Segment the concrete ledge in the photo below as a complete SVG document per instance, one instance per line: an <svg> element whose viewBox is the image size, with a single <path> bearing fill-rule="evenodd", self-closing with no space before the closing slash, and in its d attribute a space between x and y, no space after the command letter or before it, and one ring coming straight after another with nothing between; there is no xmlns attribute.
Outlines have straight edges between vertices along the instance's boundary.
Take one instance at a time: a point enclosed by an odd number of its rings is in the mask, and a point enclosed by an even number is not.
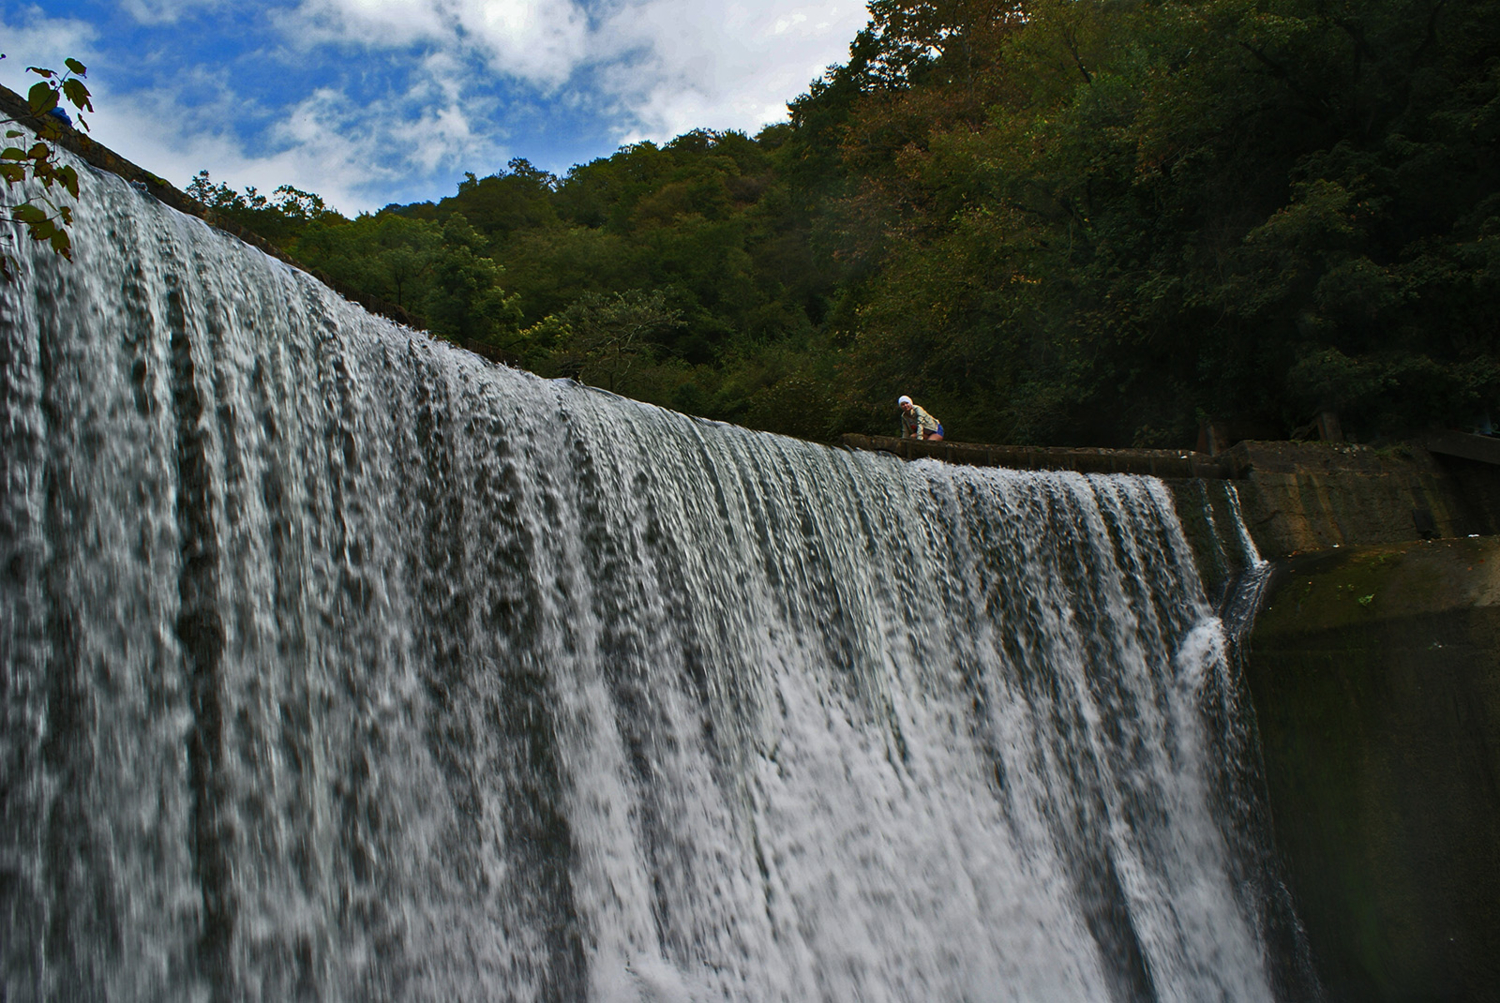
<svg viewBox="0 0 1500 1003"><path fill-rule="evenodd" d="M1456 431L1449 431L1429 436L1423 443L1428 452L1496 465L1500 465L1500 439L1492 437Z"/></svg>
<svg viewBox="0 0 1500 1003"><path fill-rule="evenodd" d="M1383 450L1352 444L1244 441L1216 457L1193 451L1006 446L845 434L842 443L849 448L889 452L904 459L931 458L954 463L1022 469L1149 475L1171 480L1231 480L1236 486L1244 519L1259 550L1268 557L1344 547L1463 536L1487 530L1491 522L1481 518L1485 504L1466 503L1463 487L1419 445L1410 444ZM1500 454L1500 442L1465 435L1463 445L1471 438Z"/></svg>
<svg viewBox="0 0 1500 1003"><path fill-rule="evenodd" d="M904 459L931 458L959 464L1034 470L1067 470L1085 473L1116 473L1146 475L1167 478L1196 478L1217 479L1233 476L1223 461L1207 454L1185 450L1163 450L1009 446L862 435L850 433L841 438L847 448L889 452Z"/></svg>

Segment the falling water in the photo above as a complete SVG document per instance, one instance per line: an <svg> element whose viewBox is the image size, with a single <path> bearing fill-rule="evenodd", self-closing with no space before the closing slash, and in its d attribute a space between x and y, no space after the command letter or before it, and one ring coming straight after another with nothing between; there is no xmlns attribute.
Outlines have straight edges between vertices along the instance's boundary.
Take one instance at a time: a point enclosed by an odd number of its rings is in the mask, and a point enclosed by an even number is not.
<svg viewBox="0 0 1500 1003"><path fill-rule="evenodd" d="M361 311L305 275L106 177L90 173L72 265L20 248L22 277L0 301L0 541L5 571L0 583L0 1000L582 1000L611 1001L1270 1000L1277 995L1262 903L1235 854L1214 752L1233 677L1224 628L1206 599L1166 487L1156 479L980 470L857 454L690 418L579 386L494 366Z"/></svg>

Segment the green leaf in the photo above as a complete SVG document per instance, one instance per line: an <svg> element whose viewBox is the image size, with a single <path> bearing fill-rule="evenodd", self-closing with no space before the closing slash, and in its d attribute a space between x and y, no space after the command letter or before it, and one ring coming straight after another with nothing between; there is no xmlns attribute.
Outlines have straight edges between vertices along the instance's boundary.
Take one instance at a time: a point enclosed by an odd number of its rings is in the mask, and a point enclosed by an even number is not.
<svg viewBox="0 0 1500 1003"><path fill-rule="evenodd" d="M76 200L79 196L79 185L77 171L69 165L64 165L57 170L57 176L65 188Z"/></svg>
<svg viewBox="0 0 1500 1003"><path fill-rule="evenodd" d="M0 176L5 180L8 185L13 185L21 182L25 180L26 172L24 166L16 163L0 163Z"/></svg>
<svg viewBox="0 0 1500 1003"><path fill-rule="evenodd" d="M44 82L38 82L32 86L28 93L28 104L33 114L38 116L43 115L57 107L58 101L57 91L51 86Z"/></svg>
<svg viewBox="0 0 1500 1003"><path fill-rule="evenodd" d="M24 134L18 130L9 130L6 134L6 138L16 138L21 136Z"/></svg>
<svg viewBox="0 0 1500 1003"><path fill-rule="evenodd" d="M52 151L51 147L44 143L38 142L31 147L27 154L27 158L37 161L44 161L50 158Z"/></svg>
<svg viewBox="0 0 1500 1003"><path fill-rule="evenodd" d="M47 68L33 66L27 68L29 72L35 73L45 78L52 78L56 76L55 71Z"/></svg>
<svg viewBox="0 0 1500 1003"><path fill-rule="evenodd" d="M58 229L48 237L54 252L71 261L71 240L66 230Z"/></svg>
<svg viewBox="0 0 1500 1003"><path fill-rule="evenodd" d="M34 227L46 221L48 217L42 209L30 203L23 203L13 207L11 211L13 219L18 222Z"/></svg>
<svg viewBox="0 0 1500 1003"><path fill-rule="evenodd" d="M26 152L18 147L10 147L0 150L0 160L24 160L28 159Z"/></svg>
<svg viewBox="0 0 1500 1003"><path fill-rule="evenodd" d="M81 111L83 110L94 111L93 107L90 101L90 93L84 84L79 79L69 79L64 81L62 85L64 94L71 103Z"/></svg>
<svg viewBox="0 0 1500 1003"><path fill-rule="evenodd" d="M70 71L80 76L86 75L87 71L86 66L74 58L67 58L64 63Z"/></svg>

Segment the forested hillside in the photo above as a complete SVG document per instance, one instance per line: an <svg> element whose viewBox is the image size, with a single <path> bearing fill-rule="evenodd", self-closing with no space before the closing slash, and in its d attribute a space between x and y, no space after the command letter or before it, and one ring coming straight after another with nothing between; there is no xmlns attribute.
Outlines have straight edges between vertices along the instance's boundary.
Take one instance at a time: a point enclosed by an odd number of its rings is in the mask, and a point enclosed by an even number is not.
<svg viewBox="0 0 1500 1003"><path fill-rule="evenodd" d="M876 0L849 57L790 105L790 119L755 136L693 132L660 146L641 142L555 178L520 159L440 200L344 219L307 192L235 193L200 174L192 192L345 285L412 310L438 335L478 346L548 376L565 375L683 411L811 438L895 430L895 395L910 392L964 441L1190 447L1210 421L1240 435L1302 435L1320 409L1336 409L1347 432L1366 442L1442 424L1473 425L1500 397L1500 0L1026 0L1016 3Z"/></svg>

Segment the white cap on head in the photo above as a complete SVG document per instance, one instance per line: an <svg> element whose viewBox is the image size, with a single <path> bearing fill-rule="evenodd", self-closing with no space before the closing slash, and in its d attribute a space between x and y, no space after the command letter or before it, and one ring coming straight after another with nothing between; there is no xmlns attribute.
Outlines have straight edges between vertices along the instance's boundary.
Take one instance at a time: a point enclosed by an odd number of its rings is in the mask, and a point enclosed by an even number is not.
<svg viewBox="0 0 1500 1003"><path fill-rule="evenodd" d="M902 394L898 399L898 406L909 404L913 403L911 397Z"/></svg>

